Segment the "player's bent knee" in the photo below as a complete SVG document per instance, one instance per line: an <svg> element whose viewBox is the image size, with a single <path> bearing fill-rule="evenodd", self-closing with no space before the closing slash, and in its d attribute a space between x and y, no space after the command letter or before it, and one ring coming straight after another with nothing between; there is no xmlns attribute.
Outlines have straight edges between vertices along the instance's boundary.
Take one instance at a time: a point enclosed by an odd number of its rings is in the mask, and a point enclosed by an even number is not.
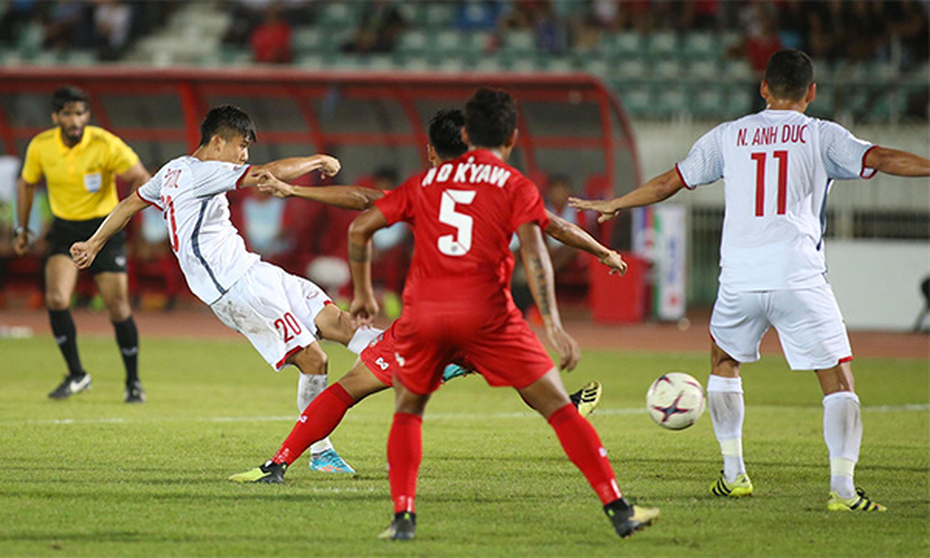
<svg viewBox="0 0 930 558"><path fill-rule="evenodd" d="M318 343L313 343L293 355L288 359L288 363L297 366L301 373L306 374L319 375L323 375L327 374L328 366L328 358L325 352L323 352Z"/></svg>
<svg viewBox="0 0 930 558"><path fill-rule="evenodd" d="M356 329L350 314L344 311L331 303L322 309L315 319L315 322L322 336L326 339L338 342L345 345L352 339Z"/></svg>

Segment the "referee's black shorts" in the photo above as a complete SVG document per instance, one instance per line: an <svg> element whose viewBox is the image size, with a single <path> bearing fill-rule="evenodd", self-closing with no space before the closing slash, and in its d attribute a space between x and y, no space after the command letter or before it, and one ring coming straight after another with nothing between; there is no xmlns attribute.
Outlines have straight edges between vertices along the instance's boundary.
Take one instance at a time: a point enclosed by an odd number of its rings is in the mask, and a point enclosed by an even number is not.
<svg viewBox="0 0 930 558"><path fill-rule="evenodd" d="M70 248L73 243L86 240L92 236L104 219L104 217L81 221L73 221L61 219L55 217L47 237L49 248L49 256L60 254L70 257ZM104 272L127 272L125 245L125 232L121 230L108 241L97 255L89 270L93 274Z"/></svg>

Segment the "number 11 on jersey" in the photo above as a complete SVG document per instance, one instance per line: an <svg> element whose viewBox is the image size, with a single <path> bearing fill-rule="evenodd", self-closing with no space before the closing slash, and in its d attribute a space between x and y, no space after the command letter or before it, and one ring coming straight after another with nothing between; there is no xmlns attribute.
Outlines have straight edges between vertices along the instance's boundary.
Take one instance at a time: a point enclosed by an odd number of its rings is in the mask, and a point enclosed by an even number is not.
<svg viewBox="0 0 930 558"><path fill-rule="evenodd" d="M784 215L786 211L788 152L784 150L773 151L773 157L778 160L777 195L777 215ZM760 217L764 215L764 203L766 164L766 158L767 154L764 152L756 152L751 154L751 158L756 162L756 187L755 216Z"/></svg>

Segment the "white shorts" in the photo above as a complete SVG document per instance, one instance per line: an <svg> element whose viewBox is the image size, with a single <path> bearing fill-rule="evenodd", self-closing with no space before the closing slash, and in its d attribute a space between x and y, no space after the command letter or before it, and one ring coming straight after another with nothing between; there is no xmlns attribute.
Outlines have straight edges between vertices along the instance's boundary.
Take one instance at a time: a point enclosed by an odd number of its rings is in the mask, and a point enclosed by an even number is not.
<svg viewBox="0 0 930 558"><path fill-rule="evenodd" d="M851 360L851 350L844 322L830 284L795 290L758 291L742 292L729 290L723 286L719 288L710 323L710 333L715 343L739 363L758 361L761 339L771 326L776 329L785 356L792 370L818 370L829 369L844 361Z"/></svg>
<svg viewBox="0 0 930 558"><path fill-rule="evenodd" d="M306 279L290 274L267 262L260 261L252 265L243 277L237 280L227 292L210 307L224 324L245 336L268 363L276 370L280 370L290 356L318 340L319 334L314 319L331 300L321 288Z"/></svg>

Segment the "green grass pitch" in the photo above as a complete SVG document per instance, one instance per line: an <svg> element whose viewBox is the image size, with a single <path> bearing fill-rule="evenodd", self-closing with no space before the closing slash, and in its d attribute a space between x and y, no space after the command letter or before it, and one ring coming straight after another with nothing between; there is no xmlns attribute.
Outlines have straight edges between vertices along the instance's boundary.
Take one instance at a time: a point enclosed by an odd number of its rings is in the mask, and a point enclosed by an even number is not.
<svg viewBox="0 0 930 558"><path fill-rule="evenodd" d="M570 391L595 378L606 386L601 408L591 419L611 456L621 487L631 500L663 509L660 523L627 540L618 539L581 474L565 459L550 428L509 390L488 388L478 376L455 380L435 394L424 424L424 458L419 487L417 540L407 544L376 540L391 515L384 456L392 403L391 392L380 393L351 410L332 438L341 454L360 472L354 476L310 473L303 457L289 472L284 486L236 485L225 477L260 464L276 450L296 418L296 371L272 372L245 341L144 339L140 363L150 402L138 407L122 404L122 367L112 338L85 336L79 340L85 365L94 377L94 390L59 403L45 397L59 380L64 366L51 338L42 336L23 340L0 339L0 555L5 556L526 556L926 556L930 551L930 386L927 361L859 359L854 363L865 431L856 482L890 510L885 514L826 513L828 481L827 453L821 435L821 397L813 374L789 372L780 356L744 367L747 410L744 434L745 458L757 491L753 498L731 501L711 497L706 488L719 473L720 458L708 415L683 432L667 432L652 424L642 407L647 386L662 372L682 369L706 382L708 356L697 354L586 351L578 371L563 377ZM339 378L354 358L341 347L329 345L331 378Z"/></svg>

